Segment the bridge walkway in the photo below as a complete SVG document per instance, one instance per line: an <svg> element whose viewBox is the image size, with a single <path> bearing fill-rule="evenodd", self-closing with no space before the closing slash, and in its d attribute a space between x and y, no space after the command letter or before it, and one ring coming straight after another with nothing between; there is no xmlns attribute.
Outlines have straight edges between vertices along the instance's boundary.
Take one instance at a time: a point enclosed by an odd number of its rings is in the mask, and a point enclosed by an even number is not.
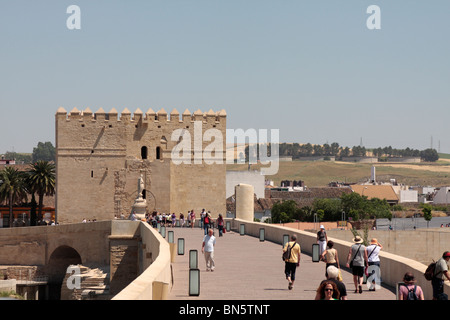
<svg viewBox="0 0 450 320"><path fill-rule="evenodd" d="M182 228L177 227L165 229L174 232L175 243L178 238L185 238L185 250L184 255L177 255L173 264L173 285L169 294L169 300L314 300L317 287L325 278L325 262L312 262L311 256L302 252L300 266L297 270L295 284L293 290L288 290L288 285L284 273L284 263L281 258L282 250L281 245L270 241L261 241L257 238L233 232L228 232L221 237L218 236L218 230L215 230L216 241L215 252L216 268L214 272L207 272L204 257L201 251L202 242L204 234L200 228ZM352 275L349 271L342 268L343 281L346 286L349 300L396 300L394 288L386 287L382 284L382 288L376 291L371 291L363 284L363 294L355 293ZM200 296L189 296L189 250L198 250L198 267L200 271Z"/></svg>

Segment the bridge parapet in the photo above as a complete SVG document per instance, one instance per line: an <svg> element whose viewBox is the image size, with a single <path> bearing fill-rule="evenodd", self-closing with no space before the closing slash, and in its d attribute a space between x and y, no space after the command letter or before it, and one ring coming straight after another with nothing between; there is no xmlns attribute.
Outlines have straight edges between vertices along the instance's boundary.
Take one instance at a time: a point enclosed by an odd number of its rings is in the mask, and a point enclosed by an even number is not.
<svg viewBox="0 0 450 320"><path fill-rule="evenodd" d="M142 222L138 222L120 221L114 221L110 240L119 241L126 238L138 236L139 238L137 251L139 264L139 275L111 300L166 300L169 292L169 286L171 282L171 259L169 243L153 228L149 224ZM111 274L112 281L114 278L112 269Z"/></svg>

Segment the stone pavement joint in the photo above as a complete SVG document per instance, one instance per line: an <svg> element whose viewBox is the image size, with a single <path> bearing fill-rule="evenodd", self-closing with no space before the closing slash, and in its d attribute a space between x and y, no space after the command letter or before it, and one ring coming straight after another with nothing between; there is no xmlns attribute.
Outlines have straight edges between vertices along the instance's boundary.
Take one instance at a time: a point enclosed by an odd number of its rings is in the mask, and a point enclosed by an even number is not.
<svg viewBox="0 0 450 320"><path fill-rule="evenodd" d="M169 300L313 300L317 289L321 281L325 279L325 262L313 263L310 255L302 252L300 267L297 268L294 288L290 291L284 273L284 263L281 258L282 248L280 244L268 241L261 241L257 238L229 231L219 238L217 229L214 233L216 237L215 256L216 268L214 272L206 272L206 264L201 250L204 233L200 228L169 228L174 234L175 244L179 238L185 238L185 254L176 256L172 265L173 273L173 285L170 289ZM382 285L381 289L369 292L367 286L363 283L363 294L354 293L353 277L346 268L341 268L343 281L346 286L348 300L396 300L394 288ZM198 250L198 267L200 271L200 296L189 296L189 250Z"/></svg>

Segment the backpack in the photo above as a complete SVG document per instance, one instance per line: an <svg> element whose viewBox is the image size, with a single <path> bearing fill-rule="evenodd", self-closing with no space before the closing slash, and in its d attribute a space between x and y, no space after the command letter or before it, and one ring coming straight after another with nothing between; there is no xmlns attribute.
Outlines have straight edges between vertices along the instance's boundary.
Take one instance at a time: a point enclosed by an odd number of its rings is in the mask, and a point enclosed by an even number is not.
<svg viewBox="0 0 450 320"><path fill-rule="evenodd" d="M436 263L433 259L433 262L429 264L424 274L424 276L426 279L426 280L430 281L436 276L435 273Z"/></svg>
<svg viewBox="0 0 450 320"><path fill-rule="evenodd" d="M204 223L207 224L209 224L209 219L207 215L204 219Z"/></svg>
<svg viewBox="0 0 450 320"><path fill-rule="evenodd" d="M406 300L419 300L417 294L416 295L416 290L417 286L415 285L414 284L414 288L410 289L409 290L407 286L408 294Z"/></svg>
<svg viewBox="0 0 450 320"><path fill-rule="evenodd" d="M291 251L292 249L296 244L296 243L295 241L291 247L287 246L287 249L284 253L283 251L282 260L284 261L289 260L291 255Z"/></svg>

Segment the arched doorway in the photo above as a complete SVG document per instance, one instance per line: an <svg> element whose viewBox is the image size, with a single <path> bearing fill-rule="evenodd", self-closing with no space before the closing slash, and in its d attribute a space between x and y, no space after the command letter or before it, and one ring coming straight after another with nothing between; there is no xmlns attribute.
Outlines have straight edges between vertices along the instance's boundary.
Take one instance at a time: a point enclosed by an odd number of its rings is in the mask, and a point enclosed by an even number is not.
<svg viewBox="0 0 450 320"><path fill-rule="evenodd" d="M82 260L81 257L77 251L71 247L63 245L54 250L49 259L46 268L46 272L49 276L48 281L48 294L49 300L59 300L61 293L61 286L66 273L67 269L70 265L75 265L82 264Z"/></svg>

